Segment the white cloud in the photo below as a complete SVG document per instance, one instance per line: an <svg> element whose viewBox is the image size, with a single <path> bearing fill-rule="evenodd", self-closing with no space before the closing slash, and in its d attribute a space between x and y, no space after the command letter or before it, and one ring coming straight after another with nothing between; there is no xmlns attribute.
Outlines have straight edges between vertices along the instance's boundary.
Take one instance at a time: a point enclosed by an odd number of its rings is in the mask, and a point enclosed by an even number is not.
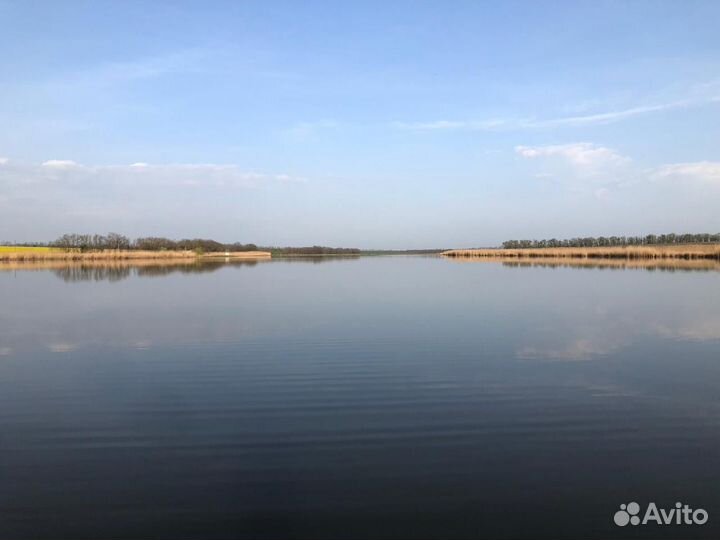
<svg viewBox="0 0 720 540"><path fill-rule="evenodd" d="M161 220L169 227L180 228L194 220L194 231L232 221L246 226L254 209L248 210L248 200L263 202L268 198L264 188L283 186L288 190L306 180L284 172L271 173L247 171L234 164L105 165L101 166L87 165L67 160L50 160L37 165L13 161L0 169L0 237L17 239L18 224L31 221L36 231L49 231L41 234L51 237L67 230L106 230L120 229L145 234L155 228ZM274 196L282 199L282 194L275 191Z"/></svg>
<svg viewBox="0 0 720 540"><path fill-rule="evenodd" d="M138 162L127 166L110 166L86 167L89 174L129 185L140 179L143 186L153 185L174 186L196 186L210 188L229 188L256 187L263 183L274 181L296 181L300 178L284 173L271 174L246 171L234 164L194 163L166 164L151 164L143 162Z"/></svg>
<svg viewBox="0 0 720 540"><path fill-rule="evenodd" d="M556 186L564 187L571 192L585 195L601 202L610 201L613 197L613 192L643 180L630 158L609 147L587 142L577 142L565 144L536 146L515 146L515 153L524 159L538 162L542 169L533 174L534 177Z"/></svg>
<svg viewBox="0 0 720 540"><path fill-rule="evenodd" d="M611 165L621 165L629 163L630 159L607 147L596 145L592 143L582 142L558 145L536 146L516 146L515 150L518 155L528 159L547 157L558 157L578 167L595 167Z"/></svg>
<svg viewBox="0 0 720 540"><path fill-rule="evenodd" d="M704 197L704 202L709 203L707 190L699 189L703 186L720 186L720 162L707 161L667 164L652 168L641 168L634 165L632 159L611 148L587 142L579 142L566 144L538 146L516 146L515 151L518 156L531 161L538 161L543 168L532 175L536 178L546 180L551 178L554 185L563 186L574 193L583 193L605 203L615 198L616 193L624 191L626 196L633 196L628 192L634 187L634 196L638 196L640 190L653 186L654 194L660 200L661 194L666 205L672 204L672 199L679 196Z"/></svg>
<svg viewBox="0 0 720 540"><path fill-rule="evenodd" d="M278 181L282 182L301 181L306 180L286 173L272 174L246 171L234 164L195 163L177 164L152 164L137 162L130 165L108 165L98 166L86 165L70 160L60 160L54 159L45 161L39 165L25 164L13 162L12 167L4 168L0 176L0 186L4 186L4 192L12 194L13 188L29 184L36 186L46 181L52 186L72 190L90 189L94 191L105 189L123 191L138 187L148 190L155 188L171 188L186 185L195 185L208 188L231 188L256 187L264 183Z"/></svg>
<svg viewBox="0 0 720 540"><path fill-rule="evenodd" d="M0 165L4 165L8 163L9 159L4 157L0 157Z"/></svg>
<svg viewBox="0 0 720 540"><path fill-rule="evenodd" d="M48 160L42 163L42 167L57 168L61 169L68 168L76 167L79 165L75 161L69 160L56 160Z"/></svg>
<svg viewBox="0 0 720 540"><path fill-rule="evenodd" d="M425 122L402 122L398 121L391 123L394 128L418 131L442 131L459 130L478 131L493 130L518 124L517 120L492 119L481 121L463 121L441 120Z"/></svg>
<svg viewBox="0 0 720 540"><path fill-rule="evenodd" d="M720 186L720 162L704 161L694 162L671 164L664 165L656 169L652 175L657 179L687 179Z"/></svg>
<svg viewBox="0 0 720 540"><path fill-rule="evenodd" d="M630 169L633 160L611 148L586 142L580 142L557 145L535 146L515 146L515 152L520 156L527 159L539 159L558 160L573 166L575 172L586 173L604 173L616 175L623 173L642 180L655 180L670 179L687 180L720 186L720 162L712 161L705 161L667 164L643 171ZM550 177L555 175L545 172L534 174L538 178ZM607 195L607 190L595 192L600 199Z"/></svg>

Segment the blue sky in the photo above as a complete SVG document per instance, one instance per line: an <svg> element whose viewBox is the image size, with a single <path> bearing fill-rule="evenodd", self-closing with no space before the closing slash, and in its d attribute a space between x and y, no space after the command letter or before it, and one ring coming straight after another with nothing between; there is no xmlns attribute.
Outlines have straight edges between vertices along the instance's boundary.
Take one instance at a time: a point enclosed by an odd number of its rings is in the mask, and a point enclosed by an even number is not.
<svg viewBox="0 0 720 540"><path fill-rule="evenodd" d="M374 248L491 246L505 239L720 230L720 2L273 2L0 2L0 241L49 240L65 232L120 232L130 235L198 236L271 245L325 244Z"/></svg>

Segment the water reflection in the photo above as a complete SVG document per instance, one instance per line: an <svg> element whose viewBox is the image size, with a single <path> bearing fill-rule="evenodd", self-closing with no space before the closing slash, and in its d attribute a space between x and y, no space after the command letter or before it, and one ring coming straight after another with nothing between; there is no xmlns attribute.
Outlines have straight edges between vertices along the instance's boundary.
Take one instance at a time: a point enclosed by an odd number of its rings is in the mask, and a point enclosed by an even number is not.
<svg viewBox="0 0 720 540"><path fill-rule="evenodd" d="M288 263L304 263L319 264L333 262L338 262L352 260L357 260L361 258L361 255L318 255L314 256L296 255L291 256L277 256L273 259Z"/></svg>
<svg viewBox="0 0 720 540"><path fill-rule="evenodd" d="M76 265L74 266L68 266L51 270L55 275L66 282L89 281L106 281L115 282L129 277L135 268L125 265L121 266L107 265L98 266Z"/></svg>
<svg viewBox="0 0 720 540"><path fill-rule="evenodd" d="M586 360L610 356L634 344L648 339L706 341L720 340L720 291L714 280L698 288L670 275L659 290L654 280L634 273L605 275L599 269L656 269L645 264L588 264L512 261L451 264L440 258L291 257L269 261L213 261L173 263L95 263L48 265L49 273L66 283L101 282L113 284L133 278L160 278L172 275L208 277L190 282L171 281L126 285L121 296L99 288L80 296L42 282L46 298L56 297L65 310L63 319L28 311L31 295L17 296L7 292L0 308L0 322L7 321L0 343L0 355L9 356L22 344L42 342L46 350L62 354L95 344L143 348L181 342L231 342L263 335L305 335L327 328L340 333L362 334L383 325L392 336L407 331L416 341L449 332L445 322L463 316L459 330L475 321L480 329L463 332L462 339L481 340L499 351L511 346L507 356L527 360ZM87 309L109 314L106 318L81 319ZM687 261L703 267L681 269L699 271L714 279L703 261ZM25 326L16 323L19 308L31 318ZM512 336L502 341L486 341L509 331ZM237 269L265 270L235 275ZM425 330L419 335L418 321L425 321ZM494 314L496 321L485 321L486 314ZM23 277L23 273L15 273L14 282ZM36 272L43 266L29 265Z"/></svg>
<svg viewBox="0 0 720 540"><path fill-rule="evenodd" d="M681 259L637 259L633 260L546 258L530 260L518 260L518 258L467 258L458 257L445 259L453 262L463 264L468 263L473 264L477 263L494 264L502 263L502 265L511 268L569 268L599 270L638 270L670 272L720 271L720 261L708 259L685 260Z"/></svg>
<svg viewBox="0 0 720 540"><path fill-rule="evenodd" d="M140 277L154 277L165 276L176 273L187 274L198 274L214 272L224 267L251 267L265 261L257 260L225 260L181 261L173 262L149 260L147 261L120 261L111 263L96 261L90 261L79 263L57 262L18 263L0 264L0 271L15 272L49 271L59 278L66 282L97 281L117 282L133 276Z"/></svg>
<svg viewBox="0 0 720 540"><path fill-rule="evenodd" d="M119 539L145 536L223 538L355 538L559 538L613 538L618 534L611 517L621 501L679 499L707 509L719 508L717 453L720 449L720 290L716 272L603 272L596 268L546 265L455 264L438 257L288 258L256 263L55 267L37 271L0 272L0 458L4 474L0 489L0 538L86 538L107 536L108 522ZM719 537L718 520L701 531L709 538ZM678 530L650 530L653 536L678 537Z"/></svg>
<svg viewBox="0 0 720 540"><path fill-rule="evenodd" d="M252 260L235 260L229 259L207 259L189 262L185 260L170 262L166 260L130 261L118 261L109 263L102 261L87 261L82 263L61 261L0 263L0 272L37 271L50 271L65 282L98 281L118 282L131 277L159 277L177 273L184 274L200 274L211 273L225 267L241 268L246 267L252 267L270 262L266 259ZM318 264L351 260L357 260L359 256L303 256L279 257L275 260L285 263Z"/></svg>

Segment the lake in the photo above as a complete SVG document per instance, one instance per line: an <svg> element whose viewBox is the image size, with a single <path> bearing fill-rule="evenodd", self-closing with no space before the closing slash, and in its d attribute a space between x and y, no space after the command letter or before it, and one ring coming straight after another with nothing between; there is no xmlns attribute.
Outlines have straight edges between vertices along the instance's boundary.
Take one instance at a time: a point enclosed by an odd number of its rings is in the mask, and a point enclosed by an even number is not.
<svg viewBox="0 0 720 540"><path fill-rule="evenodd" d="M508 265L497 262L456 262L438 257L396 256L170 266L82 266L0 271L0 538L274 538L719 538L720 528L720 272L689 269L665 270ZM634 502L670 509L678 502L707 511L707 524L617 526L612 520L620 505Z"/></svg>

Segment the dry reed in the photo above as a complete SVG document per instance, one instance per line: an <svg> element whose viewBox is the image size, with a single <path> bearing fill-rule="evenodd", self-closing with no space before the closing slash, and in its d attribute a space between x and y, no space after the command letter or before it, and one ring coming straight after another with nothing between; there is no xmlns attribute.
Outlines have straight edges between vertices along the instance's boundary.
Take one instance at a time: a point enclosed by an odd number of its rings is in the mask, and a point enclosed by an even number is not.
<svg viewBox="0 0 720 540"><path fill-rule="evenodd" d="M272 257L269 252L253 251L249 252L209 253L199 255L192 251L151 251L129 250L109 250L86 252L52 250L44 251L22 250L20 251L0 251L0 262L69 261L107 261L130 260L160 260L183 259L189 260L211 258L246 259L263 259Z"/></svg>
<svg viewBox="0 0 720 540"><path fill-rule="evenodd" d="M454 258L499 258L530 259L544 258L567 259L623 259L627 260L640 259L671 259L688 260L703 259L720 260L720 244L688 244L684 245L632 246L574 248L537 248L515 249L480 249L452 250L441 253L444 256Z"/></svg>

